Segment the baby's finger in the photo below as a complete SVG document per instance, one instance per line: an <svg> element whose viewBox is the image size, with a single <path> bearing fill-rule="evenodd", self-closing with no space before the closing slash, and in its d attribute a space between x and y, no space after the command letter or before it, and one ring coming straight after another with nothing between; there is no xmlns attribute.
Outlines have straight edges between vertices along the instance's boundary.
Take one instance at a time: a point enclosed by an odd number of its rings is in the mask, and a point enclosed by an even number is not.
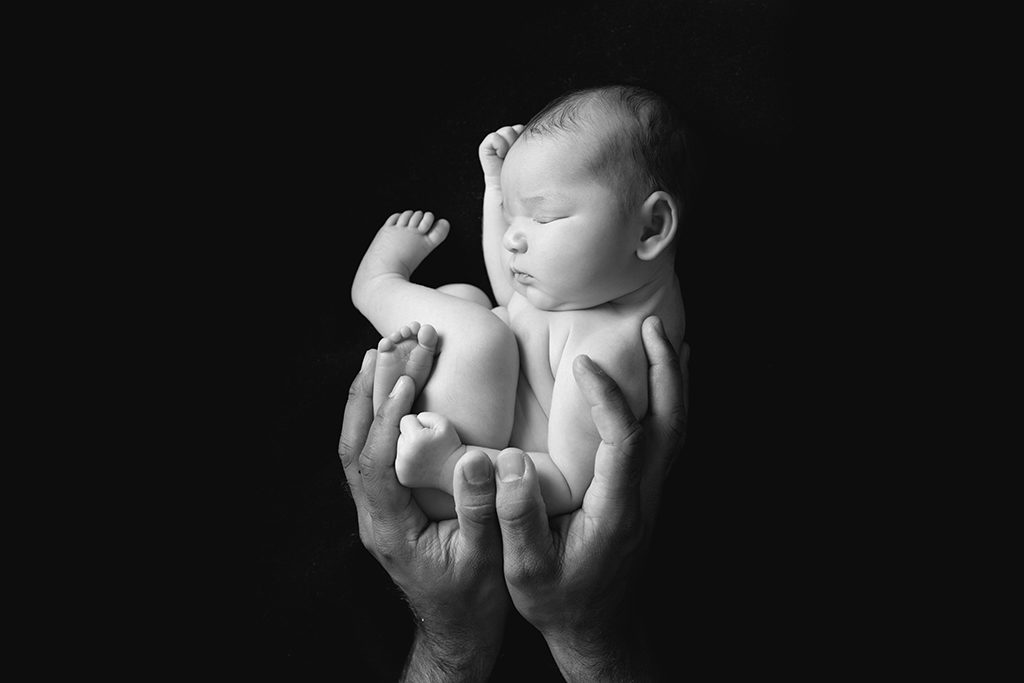
<svg viewBox="0 0 1024 683"><path fill-rule="evenodd" d="M498 130L497 133L505 142L510 147L518 137L519 133L514 126L505 126Z"/></svg>
<svg viewBox="0 0 1024 683"><path fill-rule="evenodd" d="M479 152L481 156L497 156L502 159L509 149L510 143L496 132L488 135L481 144Z"/></svg>

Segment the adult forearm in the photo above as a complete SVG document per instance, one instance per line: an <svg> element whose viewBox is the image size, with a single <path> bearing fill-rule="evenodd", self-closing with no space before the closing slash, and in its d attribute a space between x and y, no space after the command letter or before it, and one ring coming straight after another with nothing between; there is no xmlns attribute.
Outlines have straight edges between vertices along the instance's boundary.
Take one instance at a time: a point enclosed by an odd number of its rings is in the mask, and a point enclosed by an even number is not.
<svg viewBox="0 0 1024 683"><path fill-rule="evenodd" d="M554 632L545 634L545 638L552 655L564 678L569 681L659 681L664 679L644 628L634 622L617 624L607 629L588 631L578 630L565 634Z"/></svg>
<svg viewBox="0 0 1024 683"><path fill-rule="evenodd" d="M421 625L416 630L410 652L406 661L401 680L410 682L431 681L457 682L486 680L491 672L500 649L501 635L480 640L476 634L462 633L436 633Z"/></svg>

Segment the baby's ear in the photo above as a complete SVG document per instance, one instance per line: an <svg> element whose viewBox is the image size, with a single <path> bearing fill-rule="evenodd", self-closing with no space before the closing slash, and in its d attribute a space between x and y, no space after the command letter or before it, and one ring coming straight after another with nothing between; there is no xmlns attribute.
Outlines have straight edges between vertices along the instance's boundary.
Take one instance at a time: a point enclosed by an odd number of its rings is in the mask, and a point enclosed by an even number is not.
<svg viewBox="0 0 1024 683"><path fill-rule="evenodd" d="M652 193L644 202L642 208L643 226L639 242L637 246L637 255L642 260L652 260L665 251L673 242L677 233L679 218L679 208L674 198L668 193L660 190Z"/></svg>

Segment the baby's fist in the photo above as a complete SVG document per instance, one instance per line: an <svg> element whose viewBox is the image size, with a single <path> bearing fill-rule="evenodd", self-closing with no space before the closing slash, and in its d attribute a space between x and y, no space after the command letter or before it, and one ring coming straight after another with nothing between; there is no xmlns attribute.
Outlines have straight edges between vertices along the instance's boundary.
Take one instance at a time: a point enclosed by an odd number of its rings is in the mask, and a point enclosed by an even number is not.
<svg viewBox="0 0 1024 683"><path fill-rule="evenodd" d="M524 125L518 124L513 126L506 126L486 136L479 146L479 156L486 183L497 185L499 181L501 168L505 157L512 145L524 129Z"/></svg>

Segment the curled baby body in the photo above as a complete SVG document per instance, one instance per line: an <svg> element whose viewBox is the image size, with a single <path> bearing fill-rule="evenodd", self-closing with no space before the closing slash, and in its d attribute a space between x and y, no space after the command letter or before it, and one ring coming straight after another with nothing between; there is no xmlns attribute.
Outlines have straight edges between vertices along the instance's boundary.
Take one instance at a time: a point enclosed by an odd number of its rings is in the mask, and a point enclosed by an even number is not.
<svg viewBox="0 0 1024 683"><path fill-rule="evenodd" d="M633 306L605 305L583 310L545 311L532 307L523 296L513 295L507 308L507 320L517 342L519 365L515 402L515 416L508 445L525 451L536 469L548 515L561 514L579 507L594 475L594 457L600 441L593 412L575 381L574 362L591 362L614 379L623 390L635 415L643 416L647 409L647 361L640 338L642 321L649 315L658 315L669 338L682 342L682 319L674 312L675 306ZM458 461L469 449L480 449L496 460L503 445L465 443L448 417L428 410L402 419L396 467L400 482L414 488L437 488L449 492Z"/></svg>
<svg viewBox="0 0 1024 683"><path fill-rule="evenodd" d="M404 374L422 390L413 414L402 419L395 468L399 481L411 489L428 516L437 519L455 517L451 494L461 458L470 449L480 448L495 461L503 477L501 453L508 446L526 451L530 457L508 460L535 469L548 514L558 514L578 508L593 477L601 406L589 406L575 381L574 363L593 363L621 386L636 417L646 413L647 369L640 329L646 317L657 315L669 340L680 349L684 330L683 302L673 264L681 200L662 149L677 138L659 103L616 89L597 89L552 104L525 126L507 126L487 136L479 148L485 183L482 238L485 264L497 309L483 291L464 284L431 289L409 281L414 268L447 237L448 223L423 212L408 211L388 218L364 256L351 289L355 305L385 337L379 346L374 404Z"/></svg>
<svg viewBox="0 0 1024 683"><path fill-rule="evenodd" d="M495 311L507 321L517 343L519 363L515 400L515 417L507 445L526 451L537 473L548 514L557 515L579 507L594 475L594 459L600 440L593 411L576 382L573 366L578 362L592 362L621 387L635 416L643 416L647 410L647 361L641 341L641 325L648 316L657 315L667 337L680 347L684 325L682 303L677 287L668 286L662 292L646 292L638 304L608 304L582 310L546 311L533 307L524 297L514 293L505 311ZM457 461L470 449L482 450L495 461L505 444L464 443L450 419L426 406L426 412L408 416L402 420L396 469L401 483L417 489L437 488L450 494Z"/></svg>

